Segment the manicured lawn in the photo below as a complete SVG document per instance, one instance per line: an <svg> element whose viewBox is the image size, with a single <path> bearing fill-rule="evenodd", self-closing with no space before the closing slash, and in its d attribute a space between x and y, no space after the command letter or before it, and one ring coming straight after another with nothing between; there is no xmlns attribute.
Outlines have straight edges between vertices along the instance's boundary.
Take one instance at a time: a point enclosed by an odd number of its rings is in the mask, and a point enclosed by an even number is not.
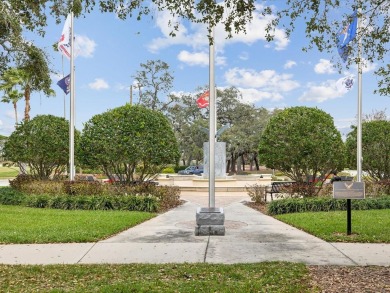
<svg viewBox="0 0 390 293"><path fill-rule="evenodd" d="M20 244L25 243L56 243L79 242L94 242L108 237L147 220L155 216L155 214L144 212L116 211L93 211L71 210L40 209L15 206L10 206L0 205L0 243L5 244L16 243Z"/></svg>
<svg viewBox="0 0 390 293"><path fill-rule="evenodd" d="M351 219L352 235L347 235L347 211L298 213L286 214L275 216L278 219L282 221L305 231L329 242L349 242L390 243L390 209L386 209L382 210L353 210Z"/></svg>
<svg viewBox="0 0 390 293"><path fill-rule="evenodd" d="M309 287L308 269L302 264L270 262L266 263L227 265L203 264L177 264L155 265L140 264L120 265L61 265L39 266L10 266L0 265L0 292L7 292L135 292L314 292Z"/></svg>
<svg viewBox="0 0 390 293"><path fill-rule="evenodd" d="M19 173L18 168L16 167L11 167L13 168L7 167L0 167L0 179L12 178L16 177Z"/></svg>

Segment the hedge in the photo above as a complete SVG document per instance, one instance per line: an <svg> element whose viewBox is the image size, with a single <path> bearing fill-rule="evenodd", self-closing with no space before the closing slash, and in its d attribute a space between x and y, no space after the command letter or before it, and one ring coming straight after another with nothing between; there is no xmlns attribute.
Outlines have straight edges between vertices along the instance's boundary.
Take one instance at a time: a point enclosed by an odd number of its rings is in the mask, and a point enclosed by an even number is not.
<svg viewBox="0 0 390 293"><path fill-rule="evenodd" d="M122 210L137 211L156 212L159 207L159 200L156 196L133 195L118 195L114 196L110 195L69 195L65 194L55 195L42 194L38 195L33 194L27 195L9 187L0 188L0 204L9 205L19 205L38 208L47 208L71 210L79 209L86 210Z"/></svg>
<svg viewBox="0 0 390 293"><path fill-rule="evenodd" d="M329 197L321 197L319 198L304 198L300 199L294 198L275 200L268 204L267 209L269 214L274 215L290 213L305 212L330 211L343 210L347 209L347 200L334 199ZM383 196L376 198L369 198L358 200L351 200L352 208L354 210L386 209L390 209L390 196Z"/></svg>

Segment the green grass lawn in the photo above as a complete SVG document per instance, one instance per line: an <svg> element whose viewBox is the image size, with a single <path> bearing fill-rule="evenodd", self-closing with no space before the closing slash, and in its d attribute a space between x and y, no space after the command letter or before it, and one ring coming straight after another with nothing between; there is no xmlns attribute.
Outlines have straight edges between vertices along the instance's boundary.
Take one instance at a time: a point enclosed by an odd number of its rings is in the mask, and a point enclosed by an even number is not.
<svg viewBox="0 0 390 293"><path fill-rule="evenodd" d="M347 236L347 211L318 212L296 213L279 215L274 217L286 223L296 227L329 242L349 242L390 243L390 209L386 209L382 210L352 210L351 230L352 234Z"/></svg>
<svg viewBox="0 0 390 293"><path fill-rule="evenodd" d="M18 167L0 167L0 179L3 179L12 178L16 177L19 173Z"/></svg>
<svg viewBox="0 0 390 293"><path fill-rule="evenodd" d="M13 206L0 205L0 243L5 244L16 243L20 244L25 243L56 243L79 242L94 242L108 237L149 219L156 215L145 212L116 211L95 211L73 210L41 209Z"/></svg>
<svg viewBox="0 0 390 293"><path fill-rule="evenodd" d="M148 292L313 292L313 288L309 289L308 269L302 264L298 264L278 262L266 262L255 264L219 265L213 264L176 264L154 265L141 264L119 265L61 265L39 266L10 266L0 265L0 292L7 292Z"/></svg>

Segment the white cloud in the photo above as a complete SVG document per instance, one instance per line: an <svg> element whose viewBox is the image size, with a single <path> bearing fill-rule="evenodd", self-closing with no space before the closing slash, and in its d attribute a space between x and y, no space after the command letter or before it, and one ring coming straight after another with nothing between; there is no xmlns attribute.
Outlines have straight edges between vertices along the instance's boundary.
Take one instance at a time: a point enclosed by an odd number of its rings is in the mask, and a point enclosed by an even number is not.
<svg viewBox="0 0 390 293"><path fill-rule="evenodd" d="M96 78L94 82L88 84L88 85L91 89L96 90L108 89L109 87L108 83L103 79L99 78Z"/></svg>
<svg viewBox="0 0 390 293"><path fill-rule="evenodd" d="M188 51L184 50L177 55L178 60L190 66L200 66L204 67L209 65L209 53L203 52L194 52L192 53ZM226 65L226 57L217 55L215 58L215 64L219 66L223 66Z"/></svg>
<svg viewBox="0 0 390 293"><path fill-rule="evenodd" d="M209 56L207 53L203 52L191 53L185 50L182 50L178 55L178 60L191 66L197 65L204 66L208 66L209 64Z"/></svg>
<svg viewBox="0 0 390 293"><path fill-rule="evenodd" d="M346 77L343 77L337 80L328 80L318 85L317 84L309 83L307 86L308 88L299 99L301 101L315 101L321 103L325 101L334 99L339 98L345 95L349 91L345 86L344 81Z"/></svg>
<svg viewBox="0 0 390 293"><path fill-rule="evenodd" d="M292 80L292 74L279 74L273 70L265 70L257 72L257 71L250 69L246 69L234 68L229 70L225 74L225 78L228 83L235 86L262 88L269 90L287 92L299 87L299 82Z"/></svg>
<svg viewBox="0 0 390 293"><path fill-rule="evenodd" d="M292 68L292 67L297 65L297 63L295 61L289 60L285 63L284 68L284 69L288 69Z"/></svg>
<svg viewBox="0 0 390 293"><path fill-rule="evenodd" d="M78 56L89 58L93 57L93 54L95 50L96 44L93 40L89 39L87 36L77 35L75 37L75 55Z"/></svg>
<svg viewBox="0 0 390 293"><path fill-rule="evenodd" d="M265 70L257 72L257 71L250 69L234 68L225 72L225 79L227 84L237 87L243 93L244 101L253 102L260 101L266 99L277 101L284 99L282 94L294 90L300 86L298 82L292 79L292 74L279 74L273 70Z"/></svg>
<svg viewBox="0 0 390 293"><path fill-rule="evenodd" d="M329 61L331 60L324 59L320 59L319 63L316 64L314 68L314 71L319 74L332 74L336 72L335 68L331 62Z"/></svg>

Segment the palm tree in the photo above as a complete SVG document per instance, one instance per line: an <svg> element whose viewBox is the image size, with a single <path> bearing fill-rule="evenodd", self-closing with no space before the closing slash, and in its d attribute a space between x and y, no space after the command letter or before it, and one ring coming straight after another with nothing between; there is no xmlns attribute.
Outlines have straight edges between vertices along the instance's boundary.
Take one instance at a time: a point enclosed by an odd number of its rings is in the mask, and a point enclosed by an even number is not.
<svg viewBox="0 0 390 293"><path fill-rule="evenodd" d="M46 96L50 96L54 95L54 91L50 88L51 84L50 71L47 62L47 58L42 50L30 44L26 44L25 54L18 59L18 67L8 69L0 80L5 81L0 86L0 90L9 91L18 85L23 92L25 102L24 121L30 121L30 96L33 91L42 91Z"/></svg>
<svg viewBox="0 0 390 293"><path fill-rule="evenodd" d="M0 90L4 91L4 94L1 100L1 102L10 103L10 101L13 105L15 116L16 123L15 126L18 122L17 109L17 102L21 99L23 98L23 93L22 93L15 88L19 83L20 80L18 76L19 76L18 70L15 68L11 68L4 72L3 76L0 79L3 83L0 83Z"/></svg>
<svg viewBox="0 0 390 293"><path fill-rule="evenodd" d="M18 123L17 107L17 103L19 100L23 98L23 93L22 93L15 89L9 91L6 91L0 102L10 103L10 101L13 105L15 117L15 125L19 124Z"/></svg>

